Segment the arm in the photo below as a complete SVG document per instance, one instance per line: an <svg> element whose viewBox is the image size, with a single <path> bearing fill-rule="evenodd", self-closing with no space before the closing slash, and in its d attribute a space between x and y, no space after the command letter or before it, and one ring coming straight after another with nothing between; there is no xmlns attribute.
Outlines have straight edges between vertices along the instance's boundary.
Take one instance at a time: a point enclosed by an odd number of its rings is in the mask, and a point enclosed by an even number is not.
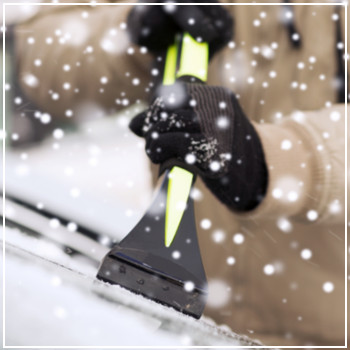
<svg viewBox="0 0 350 350"><path fill-rule="evenodd" d="M315 216L314 210L317 214L317 221L330 221L340 223L344 222L345 196L345 181L349 181L349 177L345 180L345 104L341 104L318 111L307 112L291 116L279 125L255 125L263 145L266 159L269 169L269 182L266 196L261 205L247 215L271 217L286 217L291 216L300 221L309 222L308 215L312 220ZM344 7L340 12L340 19L344 41L346 11ZM284 140L289 140L292 147L288 150L282 150L281 145ZM295 196L296 192L298 200L293 201ZM298 183L304 184L298 189ZM347 63L349 76L349 59ZM282 188L288 185L292 188ZM349 119L349 109L347 117ZM349 139L349 129L347 134Z"/></svg>
<svg viewBox="0 0 350 350"><path fill-rule="evenodd" d="M319 220L344 222L345 184L345 105L340 104L323 110L294 114L280 124L254 125L262 142L269 173L269 181L266 195L260 206L247 215L251 216L261 216L274 218L279 217L294 217L298 220L309 222Z"/></svg>
<svg viewBox="0 0 350 350"><path fill-rule="evenodd" d="M88 101L108 110L113 110L134 102L140 98L146 98L146 89L151 79L149 64L150 57L131 44L125 26L126 17L131 6L41 6L39 13L16 28L16 51L18 76L24 93L36 103L41 109L53 114L58 118L64 118L66 110L75 108L78 103ZM55 100L53 93L59 94L59 98ZM127 54L127 49L132 47L131 54Z"/></svg>

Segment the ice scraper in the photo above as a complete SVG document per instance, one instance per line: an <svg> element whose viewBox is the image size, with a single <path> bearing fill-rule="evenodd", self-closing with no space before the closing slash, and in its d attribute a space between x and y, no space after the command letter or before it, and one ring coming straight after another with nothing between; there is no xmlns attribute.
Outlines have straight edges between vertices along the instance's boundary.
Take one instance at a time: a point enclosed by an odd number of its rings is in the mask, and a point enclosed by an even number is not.
<svg viewBox="0 0 350 350"><path fill-rule="evenodd" d="M165 305L169 306L185 314L198 318L202 315L205 306L207 294L207 283L197 238L193 201L190 195L196 176L191 172L179 166L174 166L166 171L160 187L152 203L146 213L130 233L118 244L113 247L103 259L98 271L97 278L110 283L119 285L129 290ZM167 50L163 80L163 85L172 85L177 78L187 76L206 81L208 61L208 44L198 42L186 33Z"/></svg>

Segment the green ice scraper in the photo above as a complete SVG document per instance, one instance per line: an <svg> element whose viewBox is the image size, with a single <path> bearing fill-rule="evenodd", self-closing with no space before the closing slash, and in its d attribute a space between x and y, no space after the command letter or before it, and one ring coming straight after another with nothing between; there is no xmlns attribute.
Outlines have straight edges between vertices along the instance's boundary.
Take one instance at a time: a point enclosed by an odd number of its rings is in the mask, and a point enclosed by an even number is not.
<svg viewBox="0 0 350 350"><path fill-rule="evenodd" d="M163 85L170 85L174 83L176 78L187 76L195 77L204 82L207 80L208 60L208 43L199 43L188 34L184 33L182 40L182 47L179 48L178 41L168 48L165 66L163 81ZM166 248L170 246L175 236L182 218L192 185L193 179L193 174L186 170L176 166L171 169L169 177L169 182L167 198L165 226L165 242ZM177 60L180 49L181 56L178 69L177 68Z"/></svg>
<svg viewBox="0 0 350 350"><path fill-rule="evenodd" d="M202 262L197 236L195 221L193 200L190 193L194 180L194 175L180 166L176 165L166 171L160 187L152 203L142 218L131 231L119 244L115 245L102 261L98 272L97 277L106 282L119 285L135 293L140 294L150 299L173 308L188 315L198 318L202 315L205 306L207 295L207 282ZM184 34L181 39L176 41L167 51L163 80L163 85L172 85L177 78L184 77L199 79L204 82L207 76L208 56L208 45L204 43L198 43L188 34Z"/></svg>

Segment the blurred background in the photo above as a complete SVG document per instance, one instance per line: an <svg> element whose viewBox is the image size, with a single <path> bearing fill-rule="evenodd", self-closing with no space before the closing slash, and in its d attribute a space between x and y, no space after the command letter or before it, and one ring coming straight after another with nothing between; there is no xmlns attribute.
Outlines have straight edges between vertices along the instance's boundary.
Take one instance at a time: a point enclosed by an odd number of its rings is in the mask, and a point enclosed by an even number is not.
<svg viewBox="0 0 350 350"><path fill-rule="evenodd" d="M131 7L122 6L102 24L96 20L100 6L88 5L75 8L33 5L34 0L18 6L7 5L5 15L5 53L1 44L1 63L5 62L5 114L6 130L0 129L0 137L6 144L6 197L19 198L36 210L51 215L42 229L49 236L59 231L72 236L81 229L95 233L99 243L106 247L123 238L141 217L152 197L152 178L149 163L144 150L144 141L130 132L128 126L130 119L145 107L148 94L160 75L157 68L149 68L149 57L146 48L133 46L126 33L125 14ZM283 217L270 220L271 233L260 221L252 219L247 223L221 222L223 205L214 201L212 206L197 217L199 235L210 244L219 259L213 264L211 255L207 254L205 263L211 267L212 281L208 306L223 324L251 325L243 329L233 328L251 337L258 336L260 320L269 344L312 345L309 335L318 339L328 332L342 335L343 330L330 319L319 319L317 310L344 310L337 295L342 295L343 287L334 287L331 265L343 267L343 257L337 253L344 247L344 223L335 232L315 226L312 235L308 225ZM6 257L6 339L7 345L81 345L83 340L87 345L112 345L115 341L114 324L124 330L138 328L141 333L137 340L126 332L119 332L118 344L133 345L156 345L155 338L162 345L191 345L193 335L153 337L160 324L155 320L130 316L127 310L119 308L114 309L90 296L69 288L55 270L44 272L36 255L83 273L92 278L96 275L97 263L78 255L63 244L57 245L33 232L10 226L5 232L9 250ZM324 54L322 34L335 23L338 14L329 9L326 25L316 38L322 43L317 46L317 64L313 52L296 51L287 40L286 25L280 32L258 27L264 20L277 28L281 19L271 22L265 11L257 8L253 23L241 23L242 29L254 27L258 33L255 38L243 29L236 36L242 39L228 44L230 61L222 57L214 59L221 68L220 74L212 73L211 79L216 85L222 81L236 93L250 117L261 123L277 122L294 111L300 117L302 110L315 110L335 102L343 72L334 73ZM308 8L307 12L297 12L305 21L311 34L317 33L320 7ZM6 205L6 217L14 222L23 219L23 213L10 204ZM275 71L294 77L280 85ZM287 72L283 60L290 57L296 65ZM259 47L254 44L256 37L262 39L267 31L266 44ZM257 61L267 74L267 78L256 69ZM325 282L314 287L312 276ZM199 189L196 194L199 205L204 195ZM29 256L13 248L20 247L33 254ZM311 318L304 317L304 309L309 309ZM260 80L265 91L258 94ZM315 94L313 87L318 87L323 94ZM246 14L254 16L251 5ZM245 305L251 305L251 313L246 312ZM248 265L251 270L249 276L244 272ZM281 69L272 70L276 61ZM274 35L281 40L278 47ZM275 99L278 94L289 97ZM327 273L324 281L320 271ZM262 311L254 306L263 304ZM93 35L95 29L101 36ZM105 60L100 64L100 54Z"/></svg>

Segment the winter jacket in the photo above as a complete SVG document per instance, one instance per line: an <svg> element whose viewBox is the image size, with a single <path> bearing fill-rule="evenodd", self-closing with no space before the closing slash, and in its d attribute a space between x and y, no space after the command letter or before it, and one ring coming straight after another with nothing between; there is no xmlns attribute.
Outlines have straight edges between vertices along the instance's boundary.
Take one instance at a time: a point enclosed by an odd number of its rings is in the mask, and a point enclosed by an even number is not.
<svg viewBox="0 0 350 350"><path fill-rule="evenodd" d="M226 86L236 93L246 114L250 117L262 141L269 172L269 181L266 197L255 210L242 214L234 213L217 201L199 180L196 185L196 213L201 250L209 282L210 294L205 314L241 333L257 338L269 345L344 345L345 335L345 207L345 95L339 96L339 88L344 78L343 52L345 32L345 9L334 5L287 6L258 5L225 5L235 18L235 35L232 41L223 51L216 55L210 65L208 84ZM36 15L18 27L15 34L19 77L31 74L38 78L39 86L28 86L24 81L21 88L40 108L53 114L58 118L64 118L67 110L78 113L79 105L89 101L110 112L141 100L146 100L153 77L150 69L152 60L144 48L134 47L128 39L124 21L131 6L46 6ZM302 42L300 49L294 45L290 35L297 30ZM293 22L285 22L286 11L291 11ZM211 225L200 225L204 218L210 219ZM52 99L53 93L59 94L59 100ZM65 83L70 84L71 89L64 89ZM41 65L34 65L35 60L41 60Z"/></svg>

